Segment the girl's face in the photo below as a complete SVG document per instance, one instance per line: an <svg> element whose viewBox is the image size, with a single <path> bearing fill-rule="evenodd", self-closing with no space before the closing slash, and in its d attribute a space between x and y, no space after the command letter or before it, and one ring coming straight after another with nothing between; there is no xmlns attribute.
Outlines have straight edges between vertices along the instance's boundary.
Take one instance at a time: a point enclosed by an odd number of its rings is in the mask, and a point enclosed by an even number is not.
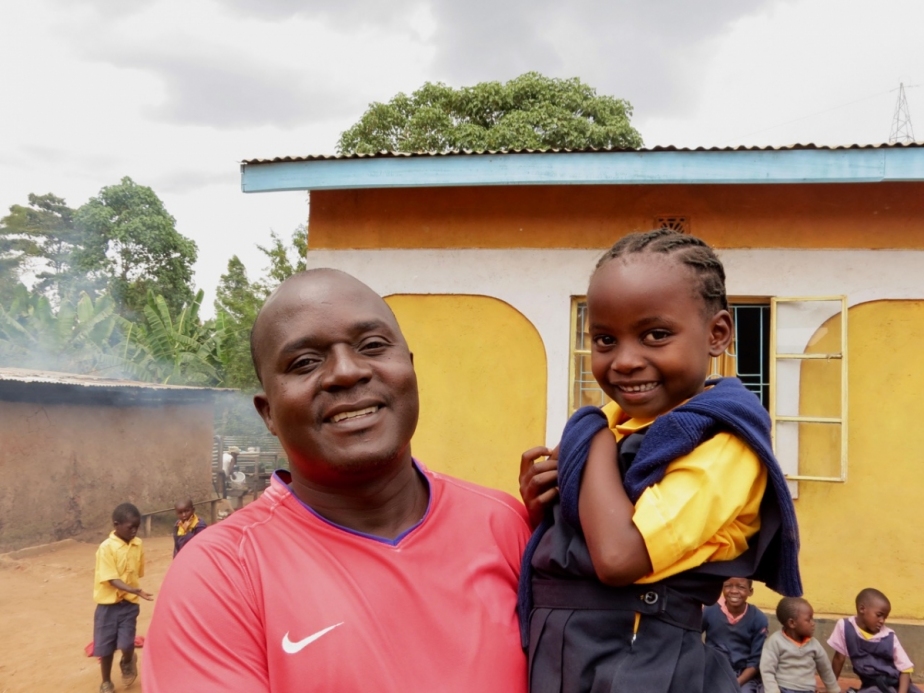
<svg viewBox="0 0 924 693"><path fill-rule="evenodd" d="M711 358L724 352L732 338L731 314L723 310L709 317L693 270L668 256L639 253L611 260L598 269L592 276L587 296L592 352L592 371L601 388L632 418L653 418L670 410L703 390Z"/></svg>

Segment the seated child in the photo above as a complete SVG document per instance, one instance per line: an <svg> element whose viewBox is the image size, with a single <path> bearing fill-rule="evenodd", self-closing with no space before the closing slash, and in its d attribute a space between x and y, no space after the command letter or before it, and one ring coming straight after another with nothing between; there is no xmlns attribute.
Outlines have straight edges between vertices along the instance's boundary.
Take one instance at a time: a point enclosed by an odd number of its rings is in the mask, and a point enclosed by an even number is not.
<svg viewBox="0 0 924 693"><path fill-rule="evenodd" d="M94 600L97 605L94 617L94 640L93 655L100 658L102 679L99 693L112 693L115 689L111 679L111 671L115 650L119 649L122 653L120 665L124 687L130 686L137 677L137 656L134 650L136 623L140 608L138 603L139 597L150 601L154 597L140 588L138 579L144 575L144 558L141 540L136 536L141 520L140 511L131 503L123 503L115 508L112 515L114 529L97 550L94 581Z"/></svg>
<svg viewBox="0 0 924 693"><path fill-rule="evenodd" d="M176 557L177 553L196 535L208 527L205 522L199 518L195 512L193 503L191 499L187 499L184 501L178 501L175 505L175 511L178 518L173 531L174 547L173 556Z"/></svg>
<svg viewBox="0 0 924 693"><path fill-rule="evenodd" d="M733 377L707 382L711 359L725 353L734 331L726 300L724 269L712 249L696 237L663 229L625 236L602 257L592 275L587 293L592 373L612 403L601 409L587 406L574 414L562 435L558 475L560 501L552 505L526 549L521 575L519 607L532 693L603 690L618 693L726 693L740 690L727 658L702 642L702 608L718 599L724 580L731 576L757 577L784 594L802 594L797 558L798 534L792 501L781 470L771 451L769 416L756 396ZM554 480L554 473L531 462L551 452L538 447L524 454L522 489L541 477ZM533 499L545 497L545 491L529 494Z"/></svg>
<svg viewBox="0 0 924 693"><path fill-rule="evenodd" d="M828 693L840 693L840 688L826 654L818 640L813 637L815 629L813 609L804 598L782 598L777 607L776 615L783 628L767 638L761 656L760 667L765 693L816 693L816 671L822 679Z"/></svg>
<svg viewBox="0 0 924 693"><path fill-rule="evenodd" d="M856 596L856 616L839 620L827 644L836 652L831 663L835 674L839 676L846 659L850 659L854 671L861 681L860 693L920 693L920 689L911 683L912 663L893 630L884 625L891 609L890 602L881 591L867 587Z"/></svg>
<svg viewBox="0 0 924 693"><path fill-rule="evenodd" d="M722 596L717 604L706 607L703 614L703 629L706 644L714 647L727 654L742 691L749 693L762 693L763 689L760 678L759 665L762 649L768 633L768 621L763 612L748 605L748 598L753 595L753 581L747 578L733 577L723 582Z"/></svg>

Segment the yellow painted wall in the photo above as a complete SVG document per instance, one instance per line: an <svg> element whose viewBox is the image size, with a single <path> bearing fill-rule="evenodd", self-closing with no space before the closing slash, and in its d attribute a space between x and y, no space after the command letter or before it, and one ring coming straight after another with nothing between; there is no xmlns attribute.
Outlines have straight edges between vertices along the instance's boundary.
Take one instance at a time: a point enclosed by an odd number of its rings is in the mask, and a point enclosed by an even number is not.
<svg viewBox="0 0 924 693"><path fill-rule="evenodd" d="M544 346L536 329L522 314L504 302L490 297L465 295L392 295L385 299L396 315L412 351L419 382L421 404L419 425L411 446L414 455L430 468L488 486L505 490L518 497L518 464L522 451L545 442L547 364Z"/></svg>
<svg viewBox="0 0 924 693"><path fill-rule="evenodd" d="M802 538L801 561L806 594L818 613L854 613L853 597L864 587L873 586L890 596L893 618L924 619L924 535L920 520L924 494L924 323L924 301L879 301L858 305L849 310L848 345L848 483L800 482L796 506ZM804 364L800 384L803 407L818 413L832 410L836 380L817 365ZM819 459L820 436L800 437L800 473L832 473ZM811 351L838 351L839 317L835 317L819 330ZM754 600L761 606L774 607L778 597L763 589Z"/></svg>

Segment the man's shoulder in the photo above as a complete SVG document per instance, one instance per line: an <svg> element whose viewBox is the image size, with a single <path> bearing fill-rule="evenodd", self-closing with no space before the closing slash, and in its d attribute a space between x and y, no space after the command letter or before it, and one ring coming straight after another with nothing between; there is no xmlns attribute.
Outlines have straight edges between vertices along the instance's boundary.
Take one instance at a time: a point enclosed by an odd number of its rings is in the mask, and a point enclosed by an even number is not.
<svg viewBox="0 0 924 693"><path fill-rule="evenodd" d="M488 512L508 516L512 520L518 518L524 522L528 522L525 507L508 493L467 481L448 475L430 470L426 470L427 476L434 482L442 485L443 489L444 502L454 505L458 504L474 513L483 513Z"/></svg>

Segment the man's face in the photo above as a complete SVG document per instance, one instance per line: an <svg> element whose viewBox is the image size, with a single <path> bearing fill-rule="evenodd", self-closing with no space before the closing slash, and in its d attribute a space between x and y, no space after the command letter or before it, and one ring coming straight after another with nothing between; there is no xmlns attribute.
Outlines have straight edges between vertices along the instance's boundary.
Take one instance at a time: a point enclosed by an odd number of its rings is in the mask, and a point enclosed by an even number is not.
<svg viewBox="0 0 924 693"><path fill-rule="evenodd" d="M271 298L255 326L258 360L265 393L255 396L255 404L270 431L279 438L290 457L292 472L315 484L331 485L356 484L364 477L373 478L382 467L399 459L410 462L410 441L416 427L419 406L416 377L410 353L391 312L379 296L350 276L328 273L292 279Z"/></svg>

